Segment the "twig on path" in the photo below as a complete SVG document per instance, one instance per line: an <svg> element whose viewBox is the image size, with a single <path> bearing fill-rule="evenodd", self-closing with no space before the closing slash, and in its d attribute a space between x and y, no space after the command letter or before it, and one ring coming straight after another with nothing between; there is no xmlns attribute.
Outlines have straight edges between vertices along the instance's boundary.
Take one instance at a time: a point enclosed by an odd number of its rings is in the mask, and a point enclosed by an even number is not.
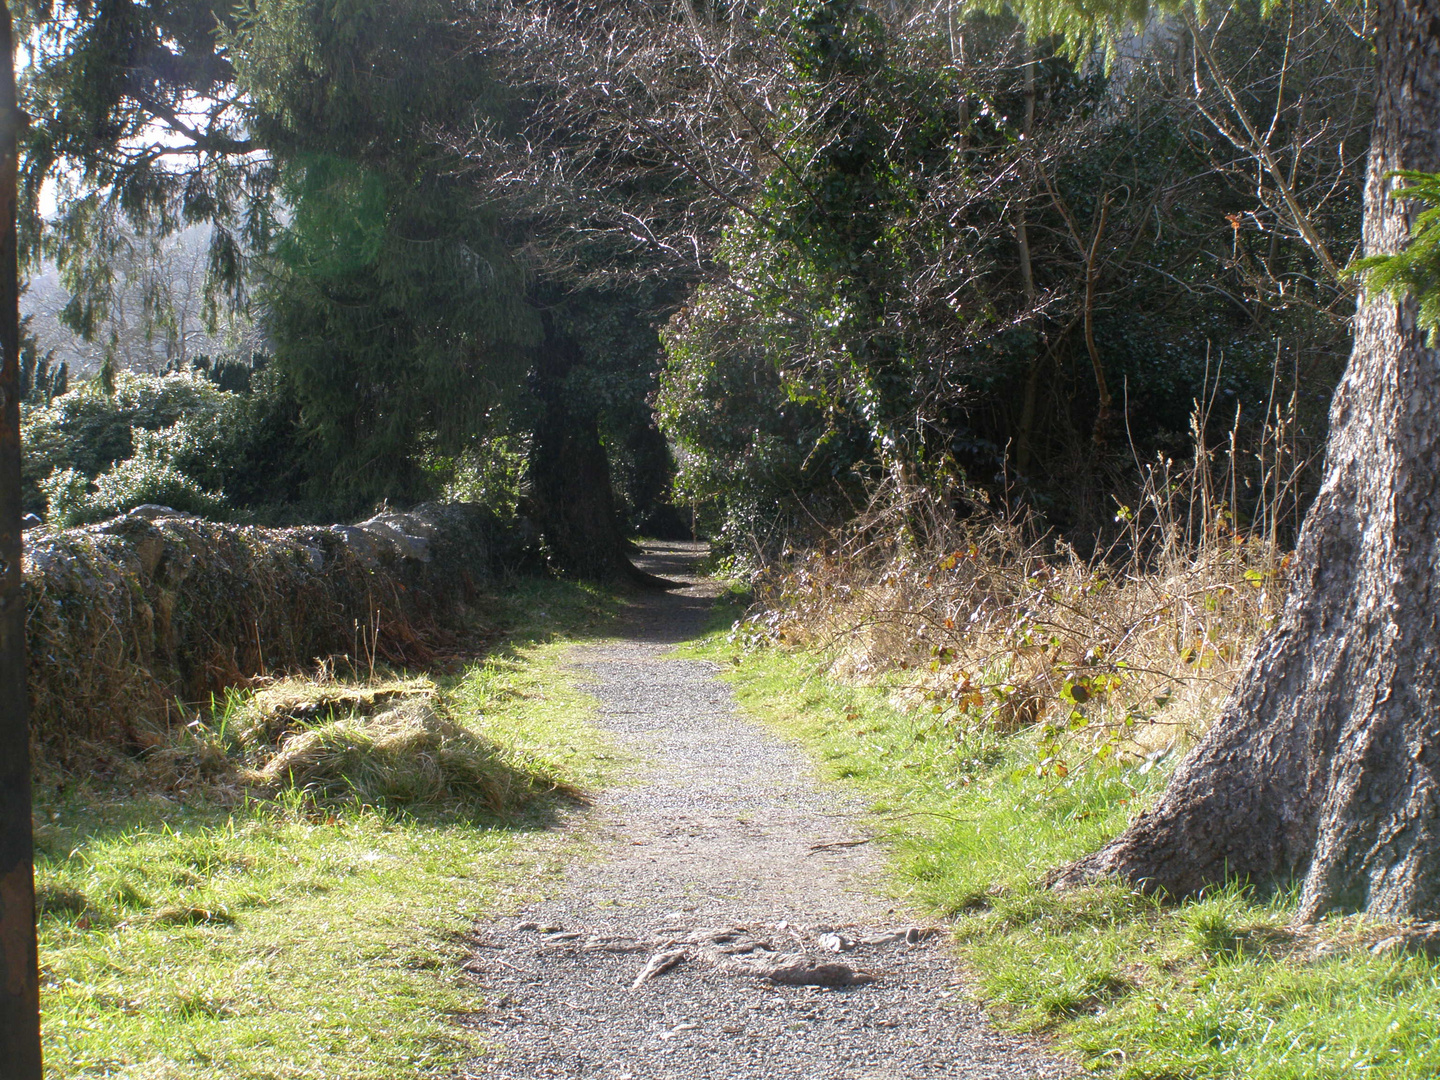
<svg viewBox="0 0 1440 1080"><path fill-rule="evenodd" d="M827 850L855 847L870 843L875 837L868 837L861 839L829 842L810 845L809 854Z"/></svg>

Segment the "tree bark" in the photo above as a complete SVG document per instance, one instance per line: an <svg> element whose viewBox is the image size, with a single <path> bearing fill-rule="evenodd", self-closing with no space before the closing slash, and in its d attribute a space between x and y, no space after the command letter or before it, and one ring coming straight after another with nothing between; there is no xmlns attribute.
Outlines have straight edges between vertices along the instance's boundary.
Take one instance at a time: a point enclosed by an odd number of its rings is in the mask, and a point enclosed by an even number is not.
<svg viewBox="0 0 1440 1080"><path fill-rule="evenodd" d="M33 858L31 791L25 648L25 605L22 589L22 553L19 390L20 386L16 212L17 204L17 155L20 120L14 76L13 24L7 3L0 2L0 50L5 66L0 71L0 1073L9 1080L40 1080L41 1056Z"/></svg>
<svg viewBox="0 0 1440 1080"><path fill-rule="evenodd" d="M1278 624L1267 636L1213 728L1182 764L1159 804L1105 848L1057 874L1060 885L1112 874L1179 897L1230 877L1269 882L1303 878L1299 919L1311 922L1334 910L1359 910L1384 919L1440 916L1440 408L1440 353L1426 347L1415 304L1376 295L1361 298L1351 361L1332 404L1324 483L1301 531L1297 580ZM1395 252L1408 238L1414 210L1389 198L1391 169L1440 170L1440 0L1380 0L1377 13L1378 96L1365 195L1365 250L1371 254Z"/></svg>
<svg viewBox="0 0 1440 1080"><path fill-rule="evenodd" d="M625 538L616 508L608 458L600 439L596 412L575 401L566 384L566 376L581 362L582 355L579 344L559 330L548 312L543 318L543 340L536 350L531 387L538 402L530 462L530 500L553 568L594 581L629 580L639 584L661 586L671 584L636 569L626 556Z"/></svg>

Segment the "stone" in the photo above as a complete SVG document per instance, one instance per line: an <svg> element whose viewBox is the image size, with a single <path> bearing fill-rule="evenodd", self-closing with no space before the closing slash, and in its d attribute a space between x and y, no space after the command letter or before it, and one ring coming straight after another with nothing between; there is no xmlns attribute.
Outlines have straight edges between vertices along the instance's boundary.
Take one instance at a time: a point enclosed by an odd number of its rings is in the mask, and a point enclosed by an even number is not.
<svg viewBox="0 0 1440 1080"><path fill-rule="evenodd" d="M632 990L636 989L648 981L672 970L685 960L687 955L685 950L673 950L666 952L658 953L651 957L645 966L637 976L631 986Z"/></svg>

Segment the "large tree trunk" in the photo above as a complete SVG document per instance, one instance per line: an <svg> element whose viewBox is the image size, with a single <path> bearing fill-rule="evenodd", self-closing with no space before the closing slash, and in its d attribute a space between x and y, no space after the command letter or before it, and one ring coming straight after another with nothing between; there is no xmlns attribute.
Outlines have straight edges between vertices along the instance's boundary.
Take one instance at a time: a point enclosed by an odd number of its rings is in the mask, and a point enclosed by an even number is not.
<svg viewBox="0 0 1440 1080"><path fill-rule="evenodd" d="M1440 407L1440 352L1426 348L1414 303L1367 295L1360 304L1351 363L1333 401L1324 483L1299 537L1297 582L1277 627L1268 635L1214 727L1183 763L1160 802L1106 848L1061 872L1060 884L1111 874L1178 896L1231 877L1273 881L1304 877L1300 919L1312 921L1333 910L1360 910L1384 918L1440 916ZM1370 254L1396 252L1408 237L1413 211L1389 199L1391 169L1440 171L1440 0L1380 0L1377 13L1378 97L1365 197L1365 250Z"/></svg>
<svg viewBox="0 0 1440 1080"><path fill-rule="evenodd" d="M16 206L17 146L21 117L17 104L13 62L13 24L7 3L0 3L0 159L0 1074L10 1080L39 1080L42 1073L33 862L31 789L25 651L25 603L22 591L22 558L19 384L19 341Z"/></svg>
<svg viewBox="0 0 1440 1080"><path fill-rule="evenodd" d="M649 585L670 584L637 570L625 555L626 544L616 508L608 459L600 438L595 410L575 401L565 379L581 360L580 346L556 327L550 315L543 317L544 336L536 351L531 388L539 404L530 459L531 503L553 567L597 582L622 579Z"/></svg>

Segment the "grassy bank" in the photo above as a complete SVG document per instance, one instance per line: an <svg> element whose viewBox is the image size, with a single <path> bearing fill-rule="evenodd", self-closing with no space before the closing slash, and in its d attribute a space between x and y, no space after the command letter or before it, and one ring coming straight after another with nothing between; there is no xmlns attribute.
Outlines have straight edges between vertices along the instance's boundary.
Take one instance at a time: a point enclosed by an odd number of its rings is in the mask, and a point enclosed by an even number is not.
<svg viewBox="0 0 1440 1080"><path fill-rule="evenodd" d="M871 807L868 826L893 857L895 889L918 907L951 920L958 948L1000 1023L1052 1035L1091 1069L1124 1078L1290 1080L1369 1076L1417 1078L1440 1074L1440 963L1385 948L1385 928L1337 917L1310 931L1291 928L1292 895L1259 896L1238 888L1178 906L1165 906L1116 886L1053 894L1037 884L1046 870L1097 847L1161 790L1170 761L1094 762L1063 777L1038 768L1037 730L1005 735L988 728L947 723L927 708L899 707L884 679L865 689L829 677L834 655L771 647L742 650L721 630L696 650L726 665L742 705L813 752L826 774L855 788Z"/></svg>
<svg viewBox="0 0 1440 1080"><path fill-rule="evenodd" d="M357 1078L449 1075L479 1047L465 1017L483 1006L482 996L460 968L472 920L512 908L544 885L584 849L584 837L553 830L580 792L600 784L616 767L608 746L588 721L593 706L558 660L568 640L600 631L614 603L604 595L555 583L532 583L506 597L495 621L508 631L481 657L457 658L451 673L434 677L290 680L231 698L173 744L153 751L122 778L47 777L36 794L45 1059L50 1076ZM371 730L356 701L424 701L425 714ZM282 699L287 727L265 770L253 756Z"/></svg>

